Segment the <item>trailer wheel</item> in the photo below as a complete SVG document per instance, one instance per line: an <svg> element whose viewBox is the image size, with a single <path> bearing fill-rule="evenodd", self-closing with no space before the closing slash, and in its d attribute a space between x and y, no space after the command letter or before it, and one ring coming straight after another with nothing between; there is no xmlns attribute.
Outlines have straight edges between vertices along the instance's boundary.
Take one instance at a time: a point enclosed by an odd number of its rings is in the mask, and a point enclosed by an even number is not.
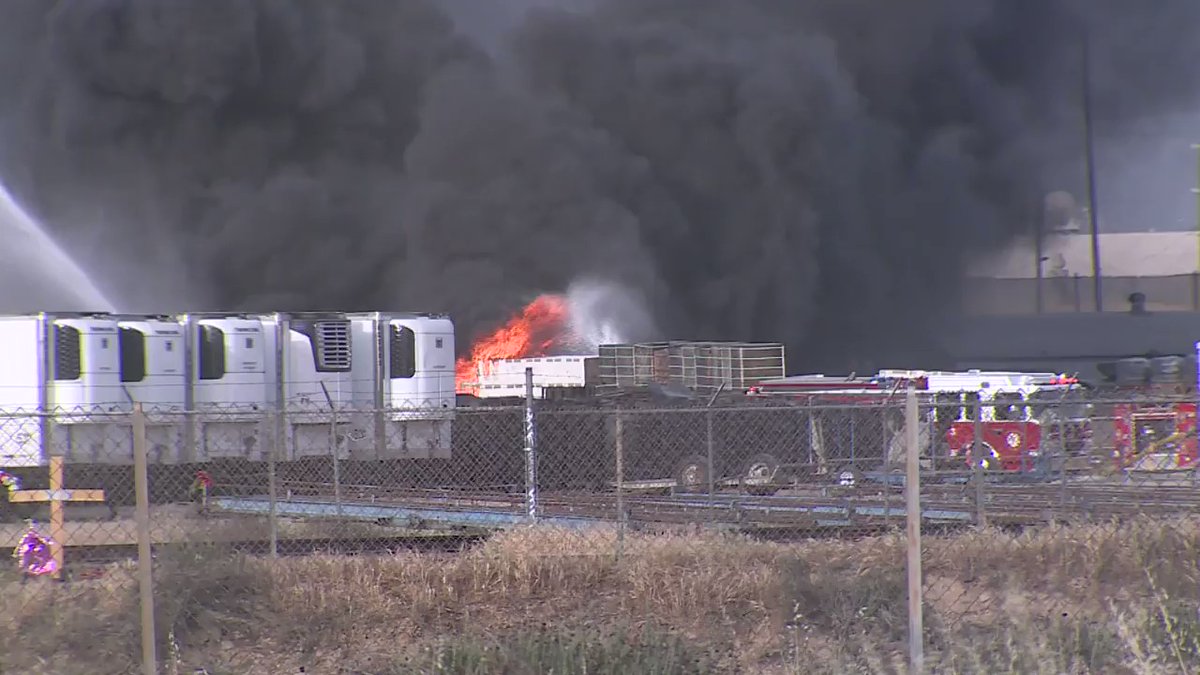
<svg viewBox="0 0 1200 675"><path fill-rule="evenodd" d="M837 484L842 487L855 487L861 483L861 475L854 465L850 464L841 468L834 477Z"/></svg>
<svg viewBox="0 0 1200 675"><path fill-rule="evenodd" d="M743 470L742 475L746 480L769 481L773 480L779 468L780 462L776 457L768 453L762 453L754 456L743 465Z"/></svg>
<svg viewBox="0 0 1200 675"><path fill-rule="evenodd" d="M707 458L697 455L692 455L683 459L675 474L676 483L679 488L688 488L707 487L709 480L709 468Z"/></svg>
<svg viewBox="0 0 1200 675"><path fill-rule="evenodd" d="M754 456L743 465L741 476L746 490L753 494L774 494L778 488L772 486L780 469L780 462L774 455L767 453L761 453Z"/></svg>
<svg viewBox="0 0 1200 675"><path fill-rule="evenodd" d="M978 463L985 472L1001 468L1000 456L990 443L982 442L983 449L982 458L978 461L973 455L973 446L967 452L970 470L973 470Z"/></svg>

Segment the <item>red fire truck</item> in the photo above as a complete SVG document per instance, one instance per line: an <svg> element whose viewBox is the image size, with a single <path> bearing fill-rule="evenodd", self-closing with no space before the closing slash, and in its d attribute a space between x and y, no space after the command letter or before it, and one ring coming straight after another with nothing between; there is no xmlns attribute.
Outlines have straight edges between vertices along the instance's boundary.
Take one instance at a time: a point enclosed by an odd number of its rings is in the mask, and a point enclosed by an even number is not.
<svg viewBox="0 0 1200 675"><path fill-rule="evenodd" d="M982 407L979 424L982 450L981 467L1001 471L1031 471L1043 465L1039 460L1048 446L1078 453L1086 441L1088 412L1082 400L1082 385L1077 379L1054 373L1031 373L973 370L958 372L903 370L884 370L868 378L811 376L796 376L763 382L747 391L750 396L786 396L801 399L806 405L818 407L845 406L881 407L880 416L895 418L885 425L895 448L903 427L900 418L904 389L913 382L921 397L924 454L926 464L964 468L973 467L975 428L973 396L979 395ZM839 476L864 468L844 465Z"/></svg>
<svg viewBox="0 0 1200 675"><path fill-rule="evenodd" d="M1163 471L1196 469L1198 462L1196 427L1197 404L1189 402L1127 403L1114 405L1114 457L1119 471L1129 469Z"/></svg>
<svg viewBox="0 0 1200 675"><path fill-rule="evenodd" d="M978 396L981 406L978 425L980 436L980 466L990 470L1026 472L1061 464L1064 457L1083 452L1089 437L1090 412L1086 402L1084 387L1076 378L1054 373L1027 373L1007 371L972 371L956 373L940 372L929 374L929 388L934 397L935 421L948 458L964 461L969 468L974 464L976 426L974 396Z"/></svg>
<svg viewBox="0 0 1200 675"><path fill-rule="evenodd" d="M1160 356L1148 358L1130 358L1105 364L1100 369L1107 381L1102 389L1101 416L1112 420L1113 454L1116 470L1161 471L1194 470L1200 463L1197 442L1197 417L1195 360L1182 356Z"/></svg>

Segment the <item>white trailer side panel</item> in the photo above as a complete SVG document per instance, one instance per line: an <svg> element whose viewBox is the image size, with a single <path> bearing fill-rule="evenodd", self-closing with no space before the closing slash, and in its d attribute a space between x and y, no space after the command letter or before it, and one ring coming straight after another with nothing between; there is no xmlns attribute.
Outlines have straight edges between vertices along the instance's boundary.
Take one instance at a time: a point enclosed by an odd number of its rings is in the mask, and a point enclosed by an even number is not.
<svg viewBox="0 0 1200 675"><path fill-rule="evenodd" d="M39 407L39 392L41 381L42 352L39 341L39 319L32 317L0 317L0 348L4 356L0 360L0 468L16 468L42 465L41 420L34 415Z"/></svg>

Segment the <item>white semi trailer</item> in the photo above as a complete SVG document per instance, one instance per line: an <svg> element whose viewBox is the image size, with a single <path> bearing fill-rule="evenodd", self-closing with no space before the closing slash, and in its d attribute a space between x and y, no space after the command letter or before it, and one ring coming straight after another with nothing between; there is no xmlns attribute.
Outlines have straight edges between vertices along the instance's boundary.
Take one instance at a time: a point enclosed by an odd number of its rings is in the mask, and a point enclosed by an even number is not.
<svg viewBox="0 0 1200 675"><path fill-rule="evenodd" d="M265 461L273 449L278 462L330 456L334 447L342 458L365 461L450 458L454 407L454 326L446 316L403 313L327 313L193 313L174 315L43 314L0 316L0 345L6 355L0 362L0 469L44 467L50 454L63 454L69 464L133 465L130 417L134 402L141 403L146 413L151 464L192 465L222 460Z"/></svg>

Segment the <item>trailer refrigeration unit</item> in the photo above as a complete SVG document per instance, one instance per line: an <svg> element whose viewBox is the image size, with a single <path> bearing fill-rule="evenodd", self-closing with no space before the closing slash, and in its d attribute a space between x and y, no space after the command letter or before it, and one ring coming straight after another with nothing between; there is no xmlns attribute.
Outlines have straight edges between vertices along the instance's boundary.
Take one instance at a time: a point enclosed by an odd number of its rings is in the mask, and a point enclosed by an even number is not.
<svg viewBox="0 0 1200 675"><path fill-rule="evenodd" d="M186 342L183 327L176 318L168 316L118 316L120 375L121 383L131 402L141 403L146 414L146 428L148 459L151 464L181 464L190 460L186 453L184 416L188 401L188 376ZM131 464L133 436L131 426L124 440L130 451L112 455L114 463Z"/></svg>
<svg viewBox="0 0 1200 675"><path fill-rule="evenodd" d="M0 316L0 345L5 355L0 361L0 468L21 469L46 466L50 454L62 454L67 462L86 463L111 460L121 455L132 458L125 448L112 446L123 437L120 426L132 406L121 381L118 322L107 315L42 313L34 315Z"/></svg>
<svg viewBox="0 0 1200 675"><path fill-rule="evenodd" d="M268 377L268 368L273 367L274 359L267 356L265 332L261 320L247 315L214 313L181 314L179 321L184 329L188 386L185 395L186 411L184 453L187 461L200 464L225 460L264 461L274 441L275 431L269 411L267 392L273 390L273 377Z"/></svg>
<svg viewBox="0 0 1200 675"><path fill-rule="evenodd" d="M348 456L352 459L373 460L424 459L447 459L451 456L452 430L456 406L454 325L447 316L431 314L378 312L351 315L353 330L353 350L363 358L356 357L352 399L361 412L348 425Z"/></svg>
<svg viewBox="0 0 1200 675"><path fill-rule="evenodd" d="M454 325L446 316L406 313L351 314L331 312L253 314L214 312L164 316L70 313L0 316L0 441L0 469L21 475L27 485L43 484L50 454L64 455L70 482L80 488L101 487L119 503L132 498L133 433L131 413L136 402L144 409L153 499L178 500L196 468L204 467L221 481L260 485L265 462L272 458L296 480L326 481L331 458L363 461L355 477L369 481L380 475L382 461L445 460L451 456L454 415ZM394 476L412 476L412 471L391 471Z"/></svg>
<svg viewBox="0 0 1200 675"><path fill-rule="evenodd" d="M281 438L276 459L280 462L333 459L366 462L450 457L454 408L453 379L454 343L452 322L446 317L414 314L309 312L204 319L199 324L211 335L209 353L202 344L196 354L198 395L209 410L200 416L207 431L204 435L205 458L236 457L257 461ZM217 368L223 358L234 366L234 370ZM204 340L204 331L196 333L198 342Z"/></svg>
<svg viewBox="0 0 1200 675"><path fill-rule="evenodd" d="M264 355L268 363L265 399L267 409L283 409L283 441L276 458L284 462L316 457L331 458L331 431L337 411L354 409L354 367L356 359L362 364L369 364L372 358L369 352L356 355L352 347L350 319L344 314L328 312L259 315L263 329ZM344 444L339 442L338 453L345 453Z"/></svg>
<svg viewBox="0 0 1200 675"><path fill-rule="evenodd" d="M263 461L279 437L278 462L332 459L335 449L338 459L367 461L450 457L454 408L453 383L453 323L446 317L410 314L313 312L248 315L190 315L187 319L193 375L190 408L196 410L194 461L233 459Z"/></svg>

